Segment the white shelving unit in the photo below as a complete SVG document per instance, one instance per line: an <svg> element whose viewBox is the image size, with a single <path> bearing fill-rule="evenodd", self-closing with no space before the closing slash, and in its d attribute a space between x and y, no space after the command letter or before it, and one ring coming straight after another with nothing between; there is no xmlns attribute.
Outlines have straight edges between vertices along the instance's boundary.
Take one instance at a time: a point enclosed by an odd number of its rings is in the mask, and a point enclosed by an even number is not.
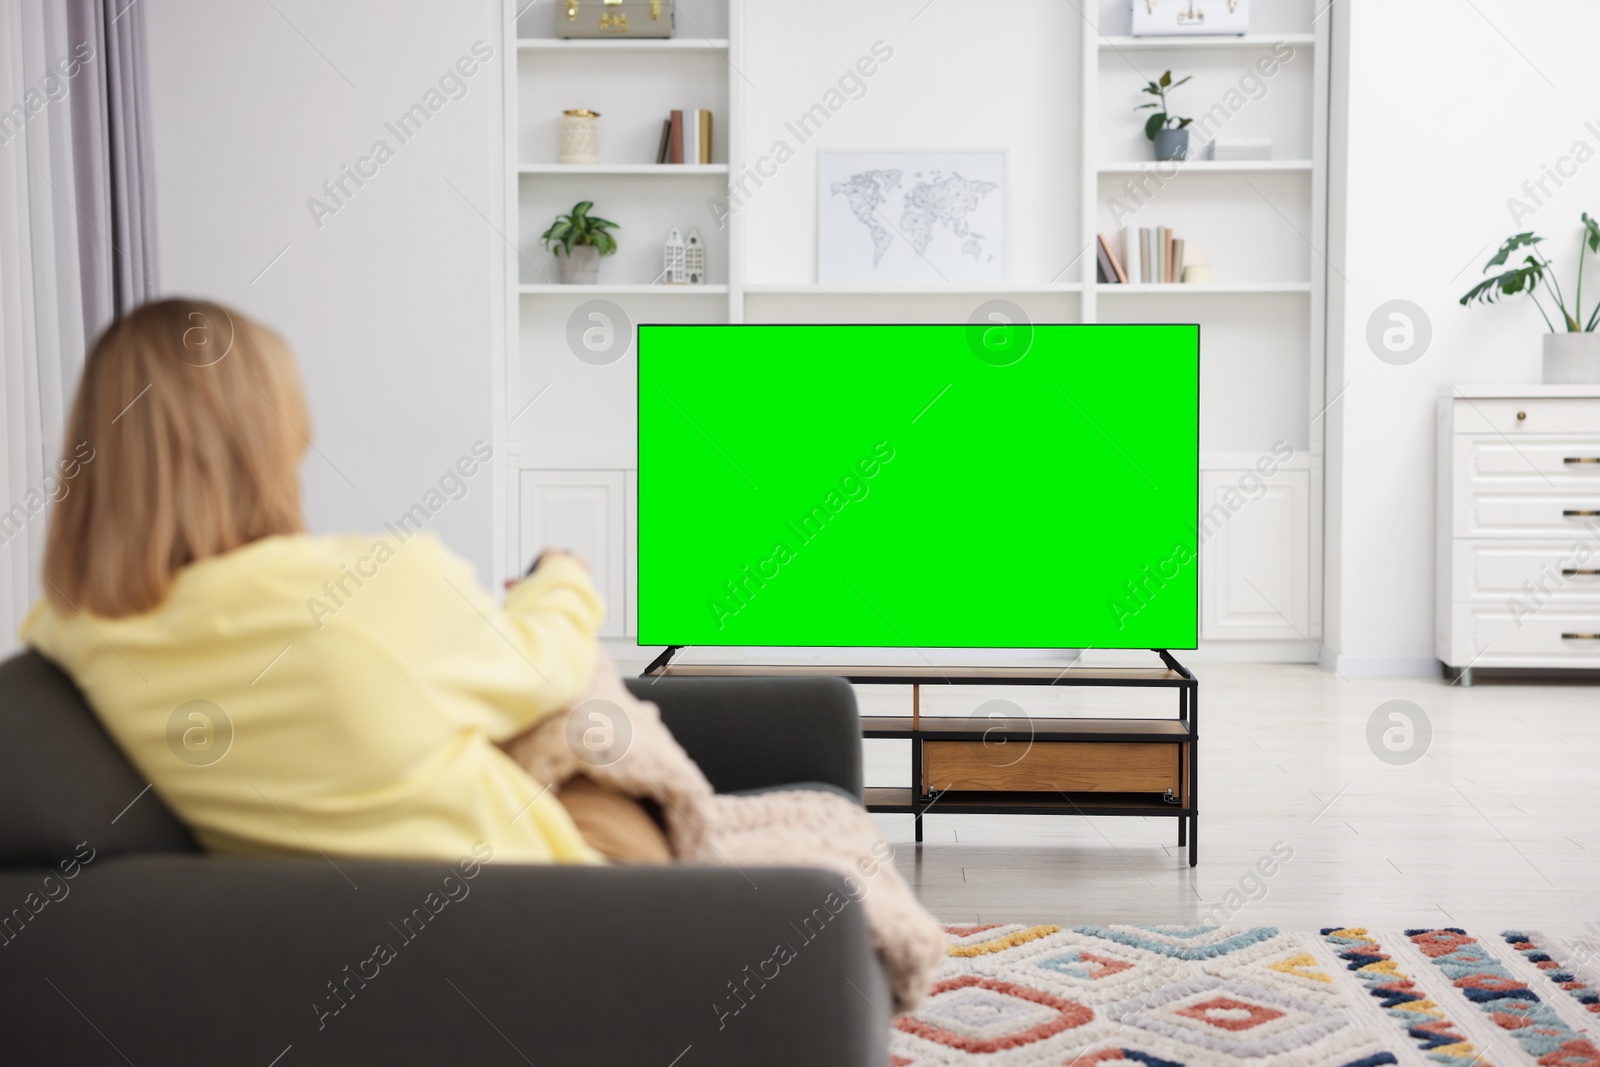
<svg viewBox="0 0 1600 1067"><path fill-rule="evenodd" d="M1232 490L1281 438L1293 448L1261 493L1203 545L1202 639L1241 659L1315 659L1321 633L1322 445L1327 177L1328 19L1317 17L1318 0L1259 5L1258 32L1242 37L1129 38L1126 0L1063 6L1027 0L1012 14L1035 29L1025 43L1010 28L975 21L958 5L928 10L909 37L903 19L830 0L801 14L740 0L679 0L678 36L667 40L562 40L553 36L561 5L529 5L521 18L506 83L508 343L504 438L508 459L506 576L526 566L527 523L606 563L615 638L634 633L636 366L632 353L607 364L574 357L570 317L587 301L617 300L632 322L963 322L981 299L1011 296L1039 322L1200 322L1202 329L1202 496L1207 506L1232 499ZM834 286L814 282L817 148L1008 148L1006 281L999 284ZM1213 268L1213 283L1109 285L1097 282L1092 240L1113 228L1109 204L1130 184L1152 189L1123 226L1169 226L1204 249ZM1151 161L1136 105L1139 87L1165 69L1196 76L1175 101L1178 114L1225 116L1227 135L1272 137L1280 159L1169 164ZM552 216L583 198L621 225L618 256L604 259L599 286L560 285L537 237ZM852 96L822 134L793 143L799 155L775 174L755 172L776 140L794 141L791 125L877 37L893 41L895 57L859 99ZM715 121L712 165L651 164L667 110L710 107ZM665 231L696 226L708 243L709 285L655 285ZM575 106L602 112L600 163L581 167L556 163L559 113ZM1030 62L1030 100L1010 100L983 72ZM1229 96L1264 55L1293 53L1259 90ZM961 65L926 66L944 45L963 49ZM724 217L709 209L719 197L742 205ZM520 0L506 0L508 28Z"/></svg>
<svg viewBox="0 0 1600 1067"><path fill-rule="evenodd" d="M1176 164L1165 164L1143 161L1103 164L1098 169L1101 174L1142 174L1151 172L1178 177L1184 174L1196 173L1209 174L1265 172L1311 172L1316 165L1310 160L1274 160L1228 161L1201 160Z"/></svg>
<svg viewBox="0 0 1600 1067"><path fill-rule="evenodd" d="M1244 282L1232 283L1180 284L1176 283L1108 284L1097 283L1095 289L1099 294L1107 296L1177 296L1203 298L1210 296L1224 295L1310 294L1313 290L1311 282Z"/></svg>
<svg viewBox="0 0 1600 1067"><path fill-rule="evenodd" d="M730 288L726 285L711 284L691 285L641 284L605 284L583 285L552 283L519 284L518 293L522 295L562 295L576 297L599 295L663 296L691 298L728 294Z"/></svg>
<svg viewBox="0 0 1600 1067"><path fill-rule="evenodd" d="M1205 36L1133 37L1124 35L1099 37L1097 48L1117 51L1183 50L1222 51L1270 48L1279 42L1298 47L1313 47L1319 43L1319 35L1311 33L1287 33L1283 34L1255 34L1209 37Z"/></svg>
<svg viewBox="0 0 1600 1067"><path fill-rule="evenodd" d="M1257 21L1279 31L1231 37L1129 37L1127 4L1101 0L1085 5L1081 82L1081 227L1086 239L1102 232L1115 237L1116 220L1133 229L1169 225L1190 243L1202 238L1216 278L1210 284L1098 284L1094 256L1085 257L1082 322L1199 321L1202 329L1202 511L1221 505L1229 518L1202 532L1202 641L1243 658L1315 660L1321 635L1323 441L1317 417L1324 405L1326 266L1328 24L1307 2L1258 7ZM1173 96L1175 114L1213 117L1208 128L1271 137L1282 159L1167 163L1128 158L1135 147L1149 148L1135 122L1138 89L1167 69L1195 80ZM1271 459L1275 472L1256 497L1234 512L1225 504L1281 435L1294 451L1288 460ZM1266 405L1259 390L1245 390L1246 379L1275 376L1279 381ZM1268 81L1254 62L1291 52ZM1109 205L1115 201L1138 208L1133 217L1114 219Z"/></svg>
<svg viewBox="0 0 1600 1067"><path fill-rule="evenodd" d="M737 146L739 88L729 0L680 0L675 38L567 40L553 36L564 7L507 0L503 11L516 62L506 64L505 127L508 309L504 444L507 456L505 577L521 574L536 544L563 544L590 560L608 606L604 638L621 639L634 631L635 362L630 329L640 321L736 322L739 304L733 284L739 220L720 230L711 224L704 201L724 195ZM582 199L594 201L593 213L617 222L618 254L602 260L599 285L562 284L538 237L553 217ZM713 111L713 163L654 164L663 119L672 109ZM674 226L684 234L697 227L707 243L709 281L698 285L660 284L665 237ZM599 163L580 165L558 163L560 114L580 106L601 113ZM595 329L604 340L623 340L623 350L580 355L577 346ZM631 320L626 324L586 317L594 301L608 301Z"/></svg>
<svg viewBox="0 0 1600 1067"><path fill-rule="evenodd" d="M517 169L520 175L588 175L592 176L613 175L644 176L663 178L708 175L724 175L728 173L728 164L596 164L592 165L576 164L545 163L520 165Z"/></svg>
<svg viewBox="0 0 1600 1067"><path fill-rule="evenodd" d="M1026 284L900 285L847 286L805 284L795 285L767 284L745 285L742 290L749 295L830 296L871 296L904 295L940 296L976 294L1059 293L1079 293L1083 288L1079 282L1030 285Z"/></svg>
<svg viewBox="0 0 1600 1067"><path fill-rule="evenodd" d="M725 38L707 38L679 37L659 39L566 39L552 38L522 38L517 41L517 49L521 52L608 52L625 53L658 52L728 52L730 42Z"/></svg>

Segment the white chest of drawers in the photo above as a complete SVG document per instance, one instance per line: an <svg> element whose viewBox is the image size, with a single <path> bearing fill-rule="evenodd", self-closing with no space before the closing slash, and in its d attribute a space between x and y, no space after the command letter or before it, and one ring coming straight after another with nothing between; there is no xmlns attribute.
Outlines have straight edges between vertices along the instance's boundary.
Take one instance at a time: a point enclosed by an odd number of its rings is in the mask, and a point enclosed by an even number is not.
<svg viewBox="0 0 1600 1067"><path fill-rule="evenodd" d="M1462 684L1471 684L1472 668L1600 668L1600 388L1589 386L1458 386L1447 389L1438 406L1437 573L1436 654L1443 664L1460 671Z"/></svg>

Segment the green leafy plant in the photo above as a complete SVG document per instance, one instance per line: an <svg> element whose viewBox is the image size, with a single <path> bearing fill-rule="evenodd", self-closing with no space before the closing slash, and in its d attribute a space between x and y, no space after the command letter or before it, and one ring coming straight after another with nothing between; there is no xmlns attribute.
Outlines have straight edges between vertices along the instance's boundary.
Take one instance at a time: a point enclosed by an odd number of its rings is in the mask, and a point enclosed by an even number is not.
<svg viewBox="0 0 1600 1067"><path fill-rule="evenodd" d="M1481 281L1459 300L1461 305L1497 303L1501 297L1526 293L1534 301L1551 332L1594 332L1600 323L1600 300L1586 321L1580 321L1583 313L1581 297L1586 254L1590 252L1600 254L1600 222L1584 212L1581 217L1583 228L1578 255L1575 295L1570 309L1555 274L1555 267L1538 247L1545 240L1531 231L1517 234L1507 239L1485 267L1484 272L1505 266L1519 250L1528 249L1520 265ZM1562 329L1557 327L1538 298L1538 289L1542 285L1562 318Z"/></svg>
<svg viewBox="0 0 1600 1067"><path fill-rule="evenodd" d="M1148 140L1154 141L1158 133L1164 130L1185 128L1193 122L1193 118L1181 118L1171 115L1166 93L1188 82L1191 78L1187 76L1175 82L1169 69L1163 73L1159 80L1148 83L1140 92L1156 97L1156 101L1140 105L1134 110L1156 109L1156 113L1149 117L1145 126L1145 134Z"/></svg>
<svg viewBox="0 0 1600 1067"><path fill-rule="evenodd" d="M550 227L543 233L541 238L547 251L554 245L560 246L569 256L574 246L594 246L602 257L617 252L617 242L609 230L620 228L615 222L587 214L594 204L591 200L575 204L570 214L558 215Z"/></svg>

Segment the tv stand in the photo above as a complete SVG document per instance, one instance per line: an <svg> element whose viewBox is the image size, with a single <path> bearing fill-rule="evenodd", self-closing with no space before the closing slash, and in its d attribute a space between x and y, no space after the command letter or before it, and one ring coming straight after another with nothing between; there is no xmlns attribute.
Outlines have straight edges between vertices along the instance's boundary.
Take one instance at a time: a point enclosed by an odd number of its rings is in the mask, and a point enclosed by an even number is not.
<svg viewBox="0 0 1600 1067"><path fill-rule="evenodd" d="M1162 661L1159 667L1098 667L672 663L673 656L684 646L671 646L646 668L642 677L840 676L854 684L910 685L912 698L910 716L862 716L863 737L911 741L911 787L865 789L868 811L913 814L916 841L922 842L922 816L935 809L942 814L1001 814L1168 817L1178 821L1178 845L1187 847L1190 867L1197 865L1198 681L1167 649L1152 650ZM1177 693L1176 718L988 718L920 715L920 689L926 685L1133 687L1172 689Z"/></svg>

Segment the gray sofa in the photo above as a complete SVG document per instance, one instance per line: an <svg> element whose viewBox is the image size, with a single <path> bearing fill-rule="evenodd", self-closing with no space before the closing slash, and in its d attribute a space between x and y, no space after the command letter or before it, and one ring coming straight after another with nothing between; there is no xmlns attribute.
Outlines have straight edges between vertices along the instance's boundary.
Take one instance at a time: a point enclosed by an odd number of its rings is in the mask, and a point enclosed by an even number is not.
<svg viewBox="0 0 1600 1067"><path fill-rule="evenodd" d="M35 1064L232 1064L285 1067L319 1064L613 1064L689 1067L711 1064L884 1065L891 993L858 908L845 908L808 942L795 931L844 880L820 869L643 867L592 869L486 864L470 879L447 863L301 859L244 859L207 856L114 746L67 677L33 652L0 663L0 1042L6 1062ZM669 727L721 792L816 781L861 795L860 734L852 690L840 679L666 680L629 686L660 706ZM769 981L757 974L781 941L798 951Z"/></svg>

